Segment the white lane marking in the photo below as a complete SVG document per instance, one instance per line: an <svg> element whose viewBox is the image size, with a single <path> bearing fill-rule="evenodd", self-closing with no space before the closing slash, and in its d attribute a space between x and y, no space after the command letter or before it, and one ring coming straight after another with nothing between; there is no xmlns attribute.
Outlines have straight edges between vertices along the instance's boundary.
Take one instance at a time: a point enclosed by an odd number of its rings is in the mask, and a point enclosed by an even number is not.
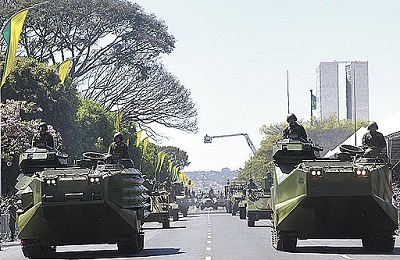
<svg viewBox="0 0 400 260"><path fill-rule="evenodd" d="M211 241L207 241L207 244L211 244Z"/></svg>
<svg viewBox="0 0 400 260"><path fill-rule="evenodd" d="M211 235L208 235L207 238L210 239L211 239Z"/></svg>
<svg viewBox="0 0 400 260"><path fill-rule="evenodd" d="M206 249L206 251L211 251L211 247L209 246L207 246Z"/></svg>
<svg viewBox="0 0 400 260"><path fill-rule="evenodd" d="M350 259L348 260L352 259L354 259L346 255L339 255L342 257L346 259Z"/></svg>
<svg viewBox="0 0 400 260"><path fill-rule="evenodd" d="M207 256L206 255L205 260L211 260L211 256Z"/></svg>

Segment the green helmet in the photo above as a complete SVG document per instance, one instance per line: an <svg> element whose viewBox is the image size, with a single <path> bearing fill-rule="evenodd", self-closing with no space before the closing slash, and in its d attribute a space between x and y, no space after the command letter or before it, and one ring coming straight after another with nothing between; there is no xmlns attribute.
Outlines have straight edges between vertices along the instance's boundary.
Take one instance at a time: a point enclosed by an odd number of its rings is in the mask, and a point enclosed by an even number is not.
<svg viewBox="0 0 400 260"><path fill-rule="evenodd" d="M372 126L376 126L376 129L378 129L378 126L376 122L374 121L370 121L367 127L367 128L369 131Z"/></svg>
<svg viewBox="0 0 400 260"><path fill-rule="evenodd" d="M287 115L287 121L288 123L290 118L294 118L294 121L297 121L297 117L294 115L296 114L290 113Z"/></svg>
<svg viewBox="0 0 400 260"><path fill-rule="evenodd" d="M113 140L116 141L114 140L118 137L120 137L121 140L122 138L122 133L118 132L117 131L114 135Z"/></svg>

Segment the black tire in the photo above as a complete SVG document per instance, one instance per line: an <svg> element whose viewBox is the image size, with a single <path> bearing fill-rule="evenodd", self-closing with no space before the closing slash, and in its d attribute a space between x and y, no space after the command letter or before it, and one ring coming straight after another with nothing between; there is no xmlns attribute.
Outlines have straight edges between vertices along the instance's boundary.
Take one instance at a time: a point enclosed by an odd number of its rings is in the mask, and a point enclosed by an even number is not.
<svg viewBox="0 0 400 260"><path fill-rule="evenodd" d="M143 250L144 246L144 236L142 233L141 235L137 235L135 239L126 240L117 242L118 251L123 254L136 254Z"/></svg>
<svg viewBox="0 0 400 260"><path fill-rule="evenodd" d="M255 225L255 219L250 217L249 216L247 224L249 228L250 227L254 227Z"/></svg>
<svg viewBox="0 0 400 260"><path fill-rule="evenodd" d="M239 218L242 219L246 219L246 208L242 207L240 208L239 209Z"/></svg>
<svg viewBox="0 0 400 260"><path fill-rule="evenodd" d="M290 252L294 252L296 251L297 243L297 237L289 232L280 231L276 232L275 230L275 234L277 234L273 240L275 239L275 241L273 241L273 244L276 249L280 251Z"/></svg>
<svg viewBox="0 0 400 260"><path fill-rule="evenodd" d="M183 215L183 217L187 217L188 215L188 210L187 210L182 213Z"/></svg>
<svg viewBox="0 0 400 260"><path fill-rule="evenodd" d="M24 246L22 247L22 251L25 257L33 259L42 258L49 258L54 255L56 251L56 247L55 246L45 247L38 245L36 246L28 246L30 247Z"/></svg>
<svg viewBox="0 0 400 260"><path fill-rule="evenodd" d="M177 212L173 214L173 221L178 221L179 219L179 213Z"/></svg>
<svg viewBox="0 0 400 260"><path fill-rule="evenodd" d="M380 235L373 238L363 238L362 240L363 248L368 251L371 251L375 253L383 253L392 252L394 249L395 242L395 238L391 235Z"/></svg>
<svg viewBox="0 0 400 260"><path fill-rule="evenodd" d="M170 228L170 223L169 218L167 221L163 222L162 221L162 225L163 229L167 229Z"/></svg>

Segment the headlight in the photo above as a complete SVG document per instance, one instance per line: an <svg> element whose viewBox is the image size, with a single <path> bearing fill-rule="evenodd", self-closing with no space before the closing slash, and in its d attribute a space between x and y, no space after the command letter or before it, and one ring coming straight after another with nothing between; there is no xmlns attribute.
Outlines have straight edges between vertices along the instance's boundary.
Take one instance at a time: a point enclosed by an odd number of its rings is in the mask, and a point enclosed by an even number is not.
<svg viewBox="0 0 400 260"><path fill-rule="evenodd" d="M309 173L310 173L310 177L313 178L317 178L322 177L322 176L324 172L325 171L321 168L310 168Z"/></svg>
<svg viewBox="0 0 400 260"><path fill-rule="evenodd" d="M355 169L356 177L368 177L368 170L366 169L361 168L357 168Z"/></svg>
<svg viewBox="0 0 400 260"><path fill-rule="evenodd" d="M57 186L57 179L44 179L44 183L48 186Z"/></svg>
<svg viewBox="0 0 400 260"><path fill-rule="evenodd" d="M91 185L100 184L101 179L99 178L101 177L89 177L89 184Z"/></svg>

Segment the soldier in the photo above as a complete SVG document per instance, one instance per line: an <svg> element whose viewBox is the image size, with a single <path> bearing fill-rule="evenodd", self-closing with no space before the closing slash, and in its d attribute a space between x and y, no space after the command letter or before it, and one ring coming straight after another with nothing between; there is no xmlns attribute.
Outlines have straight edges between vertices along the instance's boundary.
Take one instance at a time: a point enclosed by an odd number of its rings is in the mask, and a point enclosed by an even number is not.
<svg viewBox="0 0 400 260"><path fill-rule="evenodd" d="M292 113L291 113L287 115L287 122L290 124L284 129L283 134L283 139L290 138L291 135L293 134L297 134L299 139L303 139L305 142L307 139L307 135L305 130L304 127L297 123L297 117Z"/></svg>
<svg viewBox="0 0 400 260"><path fill-rule="evenodd" d="M364 156L369 158L373 157L377 157L381 150L386 147L386 142L383 135L379 132L377 131L378 127L377 123L375 121L371 121L366 128L370 131L366 133L365 133L362 140L362 147L365 149Z"/></svg>
<svg viewBox="0 0 400 260"><path fill-rule="evenodd" d="M257 185L253 182L255 181L251 178L249 178L248 189L252 190L250 189L256 189L257 187Z"/></svg>
<svg viewBox="0 0 400 260"><path fill-rule="evenodd" d="M35 135L32 141L32 147L35 141L36 142L46 142L47 147L54 148L54 141L52 135L47 132L48 128L47 124L44 122L42 122L39 126L39 133Z"/></svg>
<svg viewBox="0 0 400 260"><path fill-rule="evenodd" d="M123 138L121 133L118 132L114 134L114 139L113 137L114 142L111 143L109 147L108 153L111 154L119 154L122 160L123 159L129 159L128 149L127 145L123 142Z"/></svg>

